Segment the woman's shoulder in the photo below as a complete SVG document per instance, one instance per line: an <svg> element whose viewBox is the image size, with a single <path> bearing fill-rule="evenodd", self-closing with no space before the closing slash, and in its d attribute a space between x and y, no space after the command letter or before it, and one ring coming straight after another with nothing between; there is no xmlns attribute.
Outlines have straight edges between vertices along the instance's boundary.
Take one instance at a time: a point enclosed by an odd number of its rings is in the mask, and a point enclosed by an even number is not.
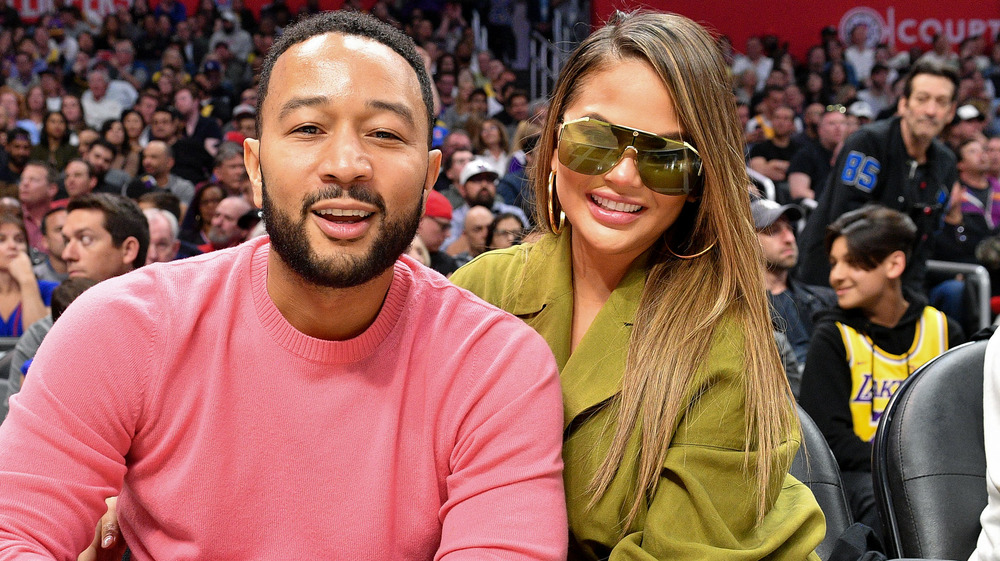
<svg viewBox="0 0 1000 561"><path fill-rule="evenodd" d="M458 269L450 278L454 284L471 292L493 305L504 308L503 303L509 300L516 286L520 284L517 280L522 276L536 244L528 243L505 249L489 251L478 256Z"/></svg>

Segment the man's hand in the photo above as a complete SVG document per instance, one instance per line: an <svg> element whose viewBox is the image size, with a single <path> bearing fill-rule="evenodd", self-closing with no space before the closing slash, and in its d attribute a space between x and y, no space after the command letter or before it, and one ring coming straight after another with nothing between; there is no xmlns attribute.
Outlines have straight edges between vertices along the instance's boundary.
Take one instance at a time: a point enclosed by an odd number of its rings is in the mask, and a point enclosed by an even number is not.
<svg viewBox="0 0 1000 561"><path fill-rule="evenodd" d="M106 499L108 510L99 521L95 531L95 538L89 547L79 555L78 561L117 561L121 559L126 549L126 545L122 539L118 525L116 512L117 496Z"/></svg>

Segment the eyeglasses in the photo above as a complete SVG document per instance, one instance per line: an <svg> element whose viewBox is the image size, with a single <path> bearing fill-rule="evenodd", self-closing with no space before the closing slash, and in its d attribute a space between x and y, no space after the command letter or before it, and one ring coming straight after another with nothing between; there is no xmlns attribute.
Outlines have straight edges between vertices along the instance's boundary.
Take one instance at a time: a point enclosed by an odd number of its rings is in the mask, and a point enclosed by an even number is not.
<svg viewBox="0 0 1000 561"><path fill-rule="evenodd" d="M836 104L834 105L826 105L826 112L828 113L833 112L837 112L843 114L847 114L847 109L844 105L840 104Z"/></svg>
<svg viewBox="0 0 1000 561"><path fill-rule="evenodd" d="M558 160L570 170L587 175L601 175L608 172L620 162L627 150L631 149L636 155L636 167L645 186L658 193L666 195L687 195L701 186L702 161L698 152L690 143L667 138L633 128L612 124L588 117L562 123L558 143Z"/></svg>

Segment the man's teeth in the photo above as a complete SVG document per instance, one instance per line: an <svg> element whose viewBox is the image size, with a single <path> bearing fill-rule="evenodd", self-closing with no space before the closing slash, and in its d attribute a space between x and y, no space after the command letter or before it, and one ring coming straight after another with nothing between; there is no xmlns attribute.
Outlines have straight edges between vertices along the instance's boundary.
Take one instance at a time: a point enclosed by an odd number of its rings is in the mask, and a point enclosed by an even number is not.
<svg viewBox="0 0 1000 561"><path fill-rule="evenodd" d="M365 218L371 215L373 213L361 210L344 209L325 209L316 211L318 214L326 216L347 217L360 217Z"/></svg>
<svg viewBox="0 0 1000 561"><path fill-rule="evenodd" d="M598 205L606 209L614 211L630 213L635 212L643 208L641 205L628 204L614 201L595 195L591 195L593 201Z"/></svg>

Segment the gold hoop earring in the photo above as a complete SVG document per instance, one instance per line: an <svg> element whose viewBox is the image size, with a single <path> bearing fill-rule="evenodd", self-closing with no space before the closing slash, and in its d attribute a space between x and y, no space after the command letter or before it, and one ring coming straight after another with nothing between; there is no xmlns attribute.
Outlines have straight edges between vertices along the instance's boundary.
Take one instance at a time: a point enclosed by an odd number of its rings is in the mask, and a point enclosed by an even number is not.
<svg viewBox="0 0 1000 561"><path fill-rule="evenodd" d="M554 234L558 234L564 226L566 216L561 209L558 211L559 219L557 224L556 219L556 205L554 184L556 175L554 171L550 171L548 182L548 219L550 228Z"/></svg>

